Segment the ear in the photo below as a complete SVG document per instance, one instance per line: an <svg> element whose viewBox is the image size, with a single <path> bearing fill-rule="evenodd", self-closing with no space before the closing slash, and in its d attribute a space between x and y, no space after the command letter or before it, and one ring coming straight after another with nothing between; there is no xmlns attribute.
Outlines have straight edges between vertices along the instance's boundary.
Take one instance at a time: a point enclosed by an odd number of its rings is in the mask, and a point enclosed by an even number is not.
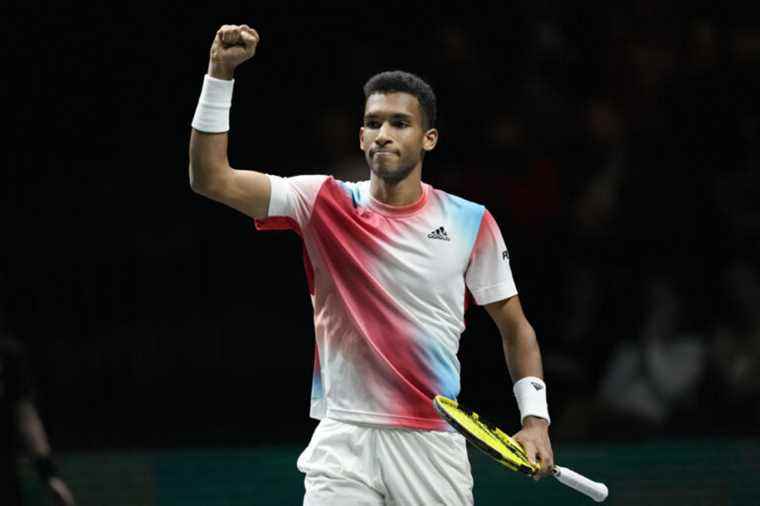
<svg viewBox="0 0 760 506"><path fill-rule="evenodd" d="M423 143L423 149L426 151L432 151L435 147L438 140L439 134L437 129L434 128L429 130L424 134Z"/></svg>
<svg viewBox="0 0 760 506"><path fill-rule="evenodd" d="M359 143L361 151L365 151L364 138L364 127L360 127L359 138L360 143Z"/></svg>

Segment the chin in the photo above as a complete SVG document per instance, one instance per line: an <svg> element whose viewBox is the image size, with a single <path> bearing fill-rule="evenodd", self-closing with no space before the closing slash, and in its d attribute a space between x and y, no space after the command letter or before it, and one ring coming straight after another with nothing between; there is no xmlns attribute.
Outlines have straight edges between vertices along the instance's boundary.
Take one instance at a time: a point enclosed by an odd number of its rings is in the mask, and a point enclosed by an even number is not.
<svg viewBox="0 0 760 506"><path fill-rule="evenodd" d="M375 176L387 182L396 183L406 179L413 170L415 166L405 167L398 167L392 168L383 166L379 167L370 163L370 170Z"/></svg>
<svg viewBox="0 0 760 506"><path fill-rule="evenodd" d="M399 169L394 170L390 170L383 168L373 168L372 171L377 177L385 181L394 183L399 182L403 180L408 176L411 171L407 171Z"/></svg>

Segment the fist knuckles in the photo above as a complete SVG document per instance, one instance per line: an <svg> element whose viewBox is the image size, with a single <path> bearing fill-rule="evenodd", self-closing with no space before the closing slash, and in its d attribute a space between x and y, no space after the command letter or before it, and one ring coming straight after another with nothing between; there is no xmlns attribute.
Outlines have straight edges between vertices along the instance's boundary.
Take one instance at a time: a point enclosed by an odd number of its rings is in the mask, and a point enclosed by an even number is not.
<svg viewBox="0 0 760 506"><path fill-rule="evenodd" d="M259 41L258 33L247 25L243 24L244 25L223 25L217 32L219 39L225 46L240 45L246 46L250 44L256 45Z"/></svg>

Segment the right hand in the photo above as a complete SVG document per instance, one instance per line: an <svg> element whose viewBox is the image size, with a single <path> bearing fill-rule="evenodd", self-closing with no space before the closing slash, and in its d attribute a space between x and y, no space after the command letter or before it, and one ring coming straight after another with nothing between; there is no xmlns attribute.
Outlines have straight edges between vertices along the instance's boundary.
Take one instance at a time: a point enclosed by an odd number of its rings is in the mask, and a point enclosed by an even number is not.
<svg viewBox="0 0 760 506"><path fill-rule="evenodd" d="M208 74L212 77L228 80L232 79L236 67L253 56L260 39L259 34L247 25L223 25L217 32L210 50L210 56Z"/></svg>

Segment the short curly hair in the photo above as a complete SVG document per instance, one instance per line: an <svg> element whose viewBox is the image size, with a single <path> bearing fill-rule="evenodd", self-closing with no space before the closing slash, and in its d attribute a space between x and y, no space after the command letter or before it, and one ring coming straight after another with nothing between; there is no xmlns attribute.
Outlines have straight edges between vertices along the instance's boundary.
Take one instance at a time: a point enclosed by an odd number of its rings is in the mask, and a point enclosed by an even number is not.
<svg viewBox="0 0 760 506"><path fill-rule="evenodd" d="M399 92L408 93L416 97L421 107L425 129L429 129L434 128L437 113L436 106L436 96L431 86L421 78L411 73L399 70L382 72L371 77L366 83L363 88L365 98L365 102L372 94L379 93L385 94L386 93Z"/></svg>

